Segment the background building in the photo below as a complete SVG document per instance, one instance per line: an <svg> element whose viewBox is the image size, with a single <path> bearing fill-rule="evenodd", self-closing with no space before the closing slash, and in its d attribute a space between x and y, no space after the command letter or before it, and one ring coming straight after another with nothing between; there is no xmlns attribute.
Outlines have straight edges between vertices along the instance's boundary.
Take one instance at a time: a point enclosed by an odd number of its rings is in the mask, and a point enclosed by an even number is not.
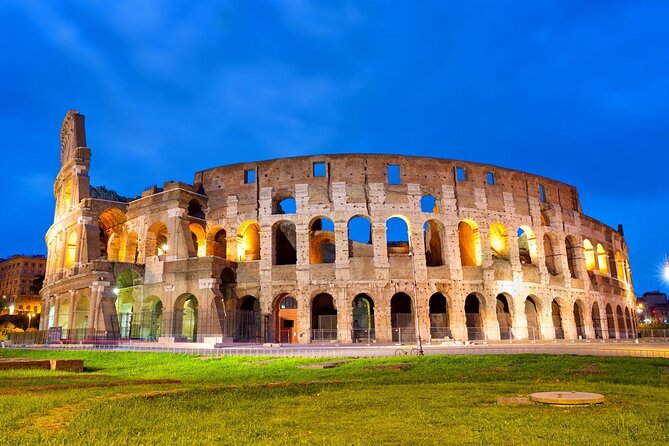
<svg viewBox="0 0 669 446"><path fill-rule="evenodd" d="M666 294L659 291L650 291L645 293L639 298L640 306L642 310L641 317L640 316L641 322L649 324L669 324L669 302Z"/></svg>
<svg viewBox="0 0 669 446"><path fill-rule="evenodd" d="M41 310L41 303L39 293L41 282L45 274L46 257L42 255L14 255L7 259L0 260L0 295L2 299L2 314L39 314Z"/></svg>
<svg viewBox="0 0 669 446"><path fill-rule="evenodd" d="M217 167L196 173L192 185L171 181L143 192L137 199L127 199L89 184L90 150L86 145L84 116L72 110L66 114L61 131L61 168L54 186L56 207L53 224L46 234L48 257L45 285L40 294L49 316L42 319L41 328L62 327L64 337L76 339L97 336L179 341L232 340L241 342L414 341L419 333L424 340L593 339L634 337L636 332L636 303L622 228L614 229L582 213L575 187L528 173L472 162L394 155L341 154L281 159Z"/></svg>

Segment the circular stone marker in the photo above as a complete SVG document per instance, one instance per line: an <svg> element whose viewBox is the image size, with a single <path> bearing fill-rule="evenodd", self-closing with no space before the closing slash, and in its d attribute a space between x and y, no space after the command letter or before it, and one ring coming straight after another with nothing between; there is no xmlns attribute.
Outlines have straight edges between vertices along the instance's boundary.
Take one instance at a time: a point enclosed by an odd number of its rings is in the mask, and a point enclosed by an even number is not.
<svg viewBox="0 0 669 446"><path fill-rule="evenodd" d="M530 395L530 400L538 403L567 406L572 406L598 404L602 403L606 400L603 395L595 393L581 392L566 391L564 392L544 392L534 393Z"/></svg>

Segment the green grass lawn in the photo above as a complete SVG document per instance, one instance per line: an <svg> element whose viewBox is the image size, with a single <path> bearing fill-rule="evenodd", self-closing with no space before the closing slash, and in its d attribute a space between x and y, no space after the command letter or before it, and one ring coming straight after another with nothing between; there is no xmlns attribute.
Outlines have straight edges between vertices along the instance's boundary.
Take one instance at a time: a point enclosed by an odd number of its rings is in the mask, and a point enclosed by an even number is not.
<svg viewBox="0 0 669 446"><path fill-rule="evenodd" d="M283 359L203 356L120 352L68 352L0 350L0 356L84 358L86 370L83 374L40 371L0 371L0 444L100 444L104 445L255 444L337 444L356 445L426 444L503 445L558 444L572 445L669 444L669 360L538 355L472 356L438 356L368 359L356 359L332 369L313 370L297 368L301 365L330 361L315 359ZM575 408L543 406L497 406L497 396L523 396L536 391L574 390L602 393L608 398L604 405Z"/></svg>

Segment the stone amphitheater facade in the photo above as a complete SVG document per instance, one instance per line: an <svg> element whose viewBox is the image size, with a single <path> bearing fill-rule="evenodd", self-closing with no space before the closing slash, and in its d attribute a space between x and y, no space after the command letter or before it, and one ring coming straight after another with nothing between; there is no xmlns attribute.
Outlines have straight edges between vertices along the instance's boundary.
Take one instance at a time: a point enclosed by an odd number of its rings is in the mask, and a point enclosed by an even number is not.
<svg viewBox="0 0 669 446"><path fill-rule="evenodd" d="M42 330L60 327L62 339L109 338L134 338L159 341L308 342L413 342L419 333L423 341L533 339L601 339L634 337L636 332L635 297L632 287L624 234L582 213L575 187L528 173L477 163L414 156L350 154L308 156L222 166L195 173L193 185L172 181L147 190L133 200L89 184L90 149L86 147L84 115L69 110L61 129L61 168L54 186L56 205L54 221L46 235L48 258L42 304L49 314L40 321Z"/></svg>

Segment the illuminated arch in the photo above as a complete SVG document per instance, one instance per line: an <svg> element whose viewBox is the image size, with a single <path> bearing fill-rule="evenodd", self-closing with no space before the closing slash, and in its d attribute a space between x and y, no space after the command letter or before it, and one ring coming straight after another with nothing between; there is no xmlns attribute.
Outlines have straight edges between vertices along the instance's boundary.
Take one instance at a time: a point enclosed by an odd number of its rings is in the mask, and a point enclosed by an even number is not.
<svg viewBox="0 0 669 446"><path fill-rule="evenodd" d="M583 248L586 266L587 271L594 271L596 267L596 260L594 248L590 240L585 238L583 241Z"/></svg>
<svg viewBox="0 0 669 446"><path fill-rule="evenodd" d="M68 234L65 251L65 268L69 268L73 266L76 262L77 257L78 233L75 231L73 231Z"/></svg>
<svg viewBox="0 0 669 446"><path fill-rule="evenodd" d="M597 244L597 256L599 269L600 273L605 275L609 275L608 264L609 264L607 252L606 251L602 244Z"/></svg>
<svg viewBox="0 0 669 446"><path fill-rule="evenodd" d="M509 253L508 232L504 224L500 222L493 222L490 226L489 233L490 231L490 244L493 257L496 258L508 260L509 258Z"/></svg>
<svg viewBox="0 0 669 446"><path fill-rule="evenodd" d="M197 257L201 257L206 255L206 235L204 230L200 224L196 223L190 223L189 227L193 249Z"/></svg>
<svg viewBox="0 0 669 446"><path fill-rule="evenodd" d="M309 256L310 264L327 264L335 262L336 255L335 232L335 227L333 221L328 218L322 217L316 217L309 223Z"/></svg>
<svg viewBox="0 0 669 446"><path fill-rule="evenodd" d="M238 251L237 253L239 261L243 261L260 260L260 228L257 222L253 220L248 220L241 224L238 230L238 236L240 240L237 247Z"/></svg>
<svg viewBox="0 0 669 446"><path fill-rule="evenodd" d="M517 230L518 242L519 256L521 263L530 264L535 264L537 259L537 243L534 231L528 226L522 226Z"/></svg>
<svg viewBox="0 0 669 446"><path fill-rule="evenodd" d="M458 227L460 254L462 266L480 266L482 262L482 257L480 235L478 227L473 220L466 219L459 222Z"/></svg>

